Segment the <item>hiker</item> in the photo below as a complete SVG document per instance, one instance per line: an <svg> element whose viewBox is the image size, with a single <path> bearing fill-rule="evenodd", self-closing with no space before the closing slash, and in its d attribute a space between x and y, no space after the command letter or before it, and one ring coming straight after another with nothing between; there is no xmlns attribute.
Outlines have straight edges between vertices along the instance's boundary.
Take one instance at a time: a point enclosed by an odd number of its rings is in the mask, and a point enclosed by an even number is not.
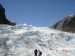
<svg viewBox="0 0 75 56"><path fill-rule="evenodd" d="M35 56L41 56L42 54L43 53L39 50L36 49L34 50Z"/></svg>
<svg viewBox="0 0 75 56"><path fill-rule="evenodd" d="M35 52L35 56L37 56L37 49L35 49L34 54Z"/></svg>
<svg viewBox="0 0 75 56"><path fill-rule="evenodd" d="M42 54L43 53L39 50L38 49L39 54L38 52L38 56L41 56Z"/></svg>

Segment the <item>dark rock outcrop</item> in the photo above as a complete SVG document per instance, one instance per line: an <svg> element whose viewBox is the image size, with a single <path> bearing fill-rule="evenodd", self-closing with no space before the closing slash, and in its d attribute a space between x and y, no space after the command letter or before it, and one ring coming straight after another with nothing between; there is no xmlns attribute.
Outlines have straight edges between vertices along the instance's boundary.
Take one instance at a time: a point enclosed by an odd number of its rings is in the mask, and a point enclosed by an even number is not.
<svg viewBox="0 0 75 56"><path fill-rule="evenodd" d="M12 22L7 19L5 14L5 10L1 4L0 5L0 24L5 24L14 26L15 25L17 24L13 22Z"/></svg>
<svg viewBox="0 0 75 56"><path fill-rule="evenodd" d="M59 30L60 30L68 32L75 32L75 15L72 15L68 16L58 22L51 27L52 28Z"/></svg>

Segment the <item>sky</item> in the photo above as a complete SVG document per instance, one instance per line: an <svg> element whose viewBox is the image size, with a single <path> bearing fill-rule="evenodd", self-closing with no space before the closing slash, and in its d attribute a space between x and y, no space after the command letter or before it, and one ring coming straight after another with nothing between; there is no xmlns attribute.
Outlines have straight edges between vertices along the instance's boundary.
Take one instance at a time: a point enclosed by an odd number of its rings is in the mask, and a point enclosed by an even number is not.
<svg viewBox="0 0 75 56"><path fill-rule="evenodd" d="M5 12L6 16L9 20L14 21L18 24L24 24L25 23L29 25L36 26L47 27L51 26L57 22L65 17L70 15L75 14L75 0L0 0L1 5L2 4L6 11Z"/></svg>

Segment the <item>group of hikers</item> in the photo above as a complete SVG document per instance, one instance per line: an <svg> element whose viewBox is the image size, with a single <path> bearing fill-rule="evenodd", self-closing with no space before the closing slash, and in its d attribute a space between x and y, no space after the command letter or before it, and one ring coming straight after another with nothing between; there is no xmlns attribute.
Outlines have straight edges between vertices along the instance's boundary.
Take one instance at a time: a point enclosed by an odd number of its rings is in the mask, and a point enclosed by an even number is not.
<svg viewBox="0 0 75 56"><path fill-rule="evenodd" d="M39 50L35 49L34 52L34 56L41 56L42 54L43 53Z"/></svg>

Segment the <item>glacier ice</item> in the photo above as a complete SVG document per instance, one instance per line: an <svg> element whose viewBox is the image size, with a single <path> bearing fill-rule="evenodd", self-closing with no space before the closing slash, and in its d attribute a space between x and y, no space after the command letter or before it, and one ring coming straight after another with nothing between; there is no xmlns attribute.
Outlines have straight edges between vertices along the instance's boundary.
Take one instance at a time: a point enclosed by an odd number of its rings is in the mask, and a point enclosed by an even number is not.
<svg viewBox="0 0 75 56"><path fill-rule="evenodd" d="M15 26L1 25L0 26L0 56L34 56L34 50L37 49L41 51L42 51L42 56L75 56L75 34L73 33L64 32L48 28L49 27L34 27L30 25L31 26L24 24L19 24Z"/></svg>

